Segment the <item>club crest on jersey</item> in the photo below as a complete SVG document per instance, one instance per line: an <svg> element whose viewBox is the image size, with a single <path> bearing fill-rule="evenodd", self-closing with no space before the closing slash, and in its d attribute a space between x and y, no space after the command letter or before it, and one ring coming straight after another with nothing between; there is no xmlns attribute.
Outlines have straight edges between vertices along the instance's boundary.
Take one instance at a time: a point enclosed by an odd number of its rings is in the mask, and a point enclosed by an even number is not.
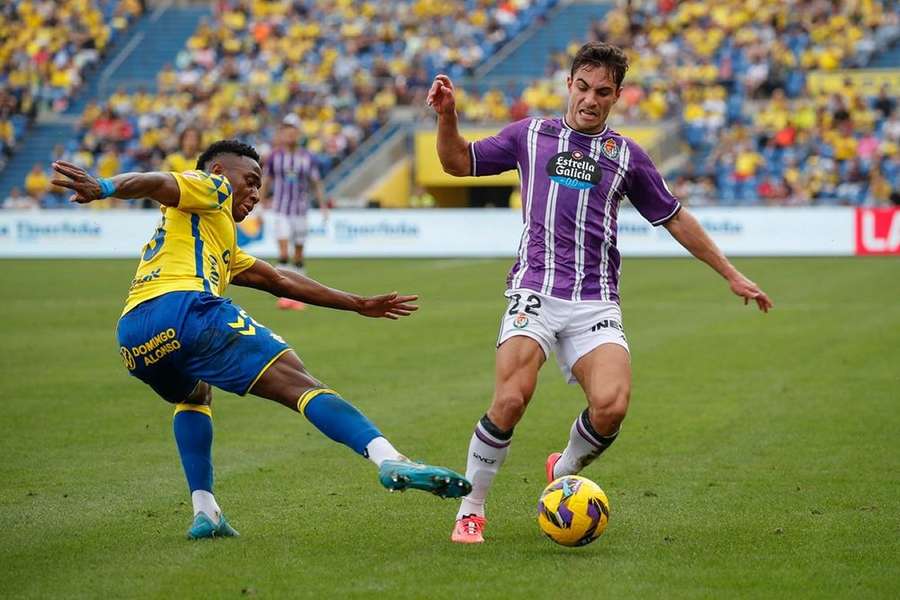
<svg viewBox="0 0 900 600"><path fill-rule="evenodd" d="M522 329L528 326L529 320L525 313L519 312L513 322L513 326L519 329Z"/></svg>
<svg viewBox="0 0 900 600"><path fill-rule="evenodd" d="M620 150L615 140L611 138L609 138L602 143L601 150L605 156L611 160L615 160L618 158Z"/></svg>
<svg viewBox="0 0 900 600"><path fill-rule="evenodd" d="M580 150L559 153L551 158L546 167L547 173L553 181L560 185L579 190L588 189L600 182L601 172L597 162Z"/></svg>

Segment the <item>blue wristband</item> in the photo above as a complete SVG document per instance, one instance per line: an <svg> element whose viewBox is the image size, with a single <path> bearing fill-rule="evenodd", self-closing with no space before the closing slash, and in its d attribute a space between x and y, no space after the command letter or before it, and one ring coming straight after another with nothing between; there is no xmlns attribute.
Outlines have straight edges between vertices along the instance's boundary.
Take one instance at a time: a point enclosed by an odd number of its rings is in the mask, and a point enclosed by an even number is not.
<svg viewBox="0 0 900 600"><path fill-rule="evenodd" d="M106 198L111 196L116 192L116 187L112 180L107 178L99 178L98 180L101 190L101 194L100 198Z"/></svg>

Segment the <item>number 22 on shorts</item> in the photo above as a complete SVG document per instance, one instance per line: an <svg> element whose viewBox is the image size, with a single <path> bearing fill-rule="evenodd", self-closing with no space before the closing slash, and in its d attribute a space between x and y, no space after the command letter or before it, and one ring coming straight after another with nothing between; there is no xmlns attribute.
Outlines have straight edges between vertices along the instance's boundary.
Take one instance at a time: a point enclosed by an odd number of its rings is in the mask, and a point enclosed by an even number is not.
<svg viewBox="0 0 900 600"><path fill-rule="evenodd" d="M534 316L538 316L538 311L542 305L540 297L530 293L525 299L524 312ZM519 310L523 294L515 293L510 296L512 301L511 306L508 312L509 315L515 315Z"/></svg>

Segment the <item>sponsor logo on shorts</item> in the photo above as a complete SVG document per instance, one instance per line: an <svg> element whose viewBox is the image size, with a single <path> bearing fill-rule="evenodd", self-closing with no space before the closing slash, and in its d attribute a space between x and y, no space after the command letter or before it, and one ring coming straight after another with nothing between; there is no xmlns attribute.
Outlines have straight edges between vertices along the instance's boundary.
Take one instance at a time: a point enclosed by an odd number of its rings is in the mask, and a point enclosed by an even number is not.
<svg viewBox="0 0 900 600"><path fill-rule="evenodd" d="M235 321L227 323L229 327L237 331L238 334L248 336L256 335L256 327L257 323L242 309L239 310L239 315Z"/></svg>
<svg viewBox="0 0 900 600"><path fill-rule="evenodd" d="M513 322L513 326L519 329L527 328L529 320L525 313L518 313Z"/></svg>
<svg viewBox="0 0 900 600"><path fill-rule="evenodd" d="M123 358L124 366L129 370L133 370L136 366L134 358L128 348L123 345L120 349L120 354Z"/></svg>
<svg viewBox="0 0 900 600"><path fill-rule="evenodd" d="M181 348L181 343L176 337L176 330L173 328L169 328L156 334L143 343L130 348L130 354L132 366L135 358L143 357L144 366L149 366L154 364L167 355L176 351ZM126 366L128 366L127 359L126 360ZM133 369L133 366L128 368Z"/></svg>
<svg viewBox="0 0 900 600"><path fill-rule="evenodd" d="M600 321L591 327L591 331L597 331L608 328L613 328L623 332L625 332L621 323L613 319L605 319Z"/></svg>

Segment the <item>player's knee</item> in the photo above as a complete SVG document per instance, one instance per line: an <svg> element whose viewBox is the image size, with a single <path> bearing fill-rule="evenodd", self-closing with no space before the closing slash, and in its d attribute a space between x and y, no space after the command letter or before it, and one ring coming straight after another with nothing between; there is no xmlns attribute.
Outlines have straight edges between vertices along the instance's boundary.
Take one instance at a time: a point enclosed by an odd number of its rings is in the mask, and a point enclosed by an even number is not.
<svg viewBox="0 0 900 600"><path fill-rule="evenodd" d="M498 427L503 430L508 430L513 428L517 424L524 414L527 405L528 399L521 391L515 390L499 390L489 412L489 416L492 422Z"/></svg>
<svg viewBox="0 0 900 600"><path fill-rule="evenodd" d="M594 391L589 395L589 413L592 426L598 431L605 434L614 432L626 416L630 398L630 389L627 384L606 386L600 390Z"/></svg>

